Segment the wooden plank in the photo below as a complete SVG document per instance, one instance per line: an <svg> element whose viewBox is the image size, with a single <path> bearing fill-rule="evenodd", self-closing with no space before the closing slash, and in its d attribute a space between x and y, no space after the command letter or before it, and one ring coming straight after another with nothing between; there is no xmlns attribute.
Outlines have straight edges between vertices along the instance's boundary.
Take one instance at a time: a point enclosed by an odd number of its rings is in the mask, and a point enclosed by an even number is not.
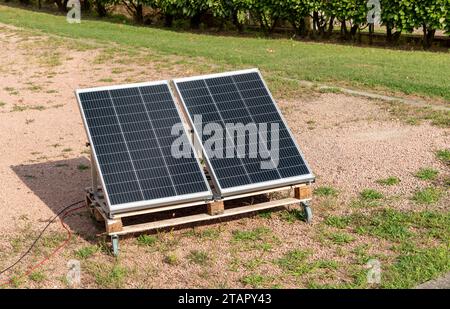
<svg viewBox="0 0 450 309"><path fill-rule="evenodd" d="M121 235L140 232L150 230L157 229L190 223L211 220L240 214L278 207L287 205L292 204L299 203L299 200L295 198L288 198L284 199L246 206L238 207L230 209L225 209L223 213L213 216L211 216L205 213L177 218L163 220L147 223L138 224L130 226L124 226L122 231L114 232L109 233L109 235Z"/></svg>
<svg viewBox="0 0 450 309"><path fill-rule="evenodd" d="M200 205L205 204L205 201L196 201L198 202L193 202L180 204L169 206L164 206L146 209L144 210L134 211L116 214L111 215L111 219L115 219L133 216L146 214L160 212L170 210L172 210Z"/></svg>
<svg viewBox="0 0 450 309"><path fill-rule="evenodd" d="M208 203L207 206L207 213L211 216L219 215L220 214L224 213L224 202L222 201L213 201L215 202Z"/></svg>
<svg viewBox="0 0 450 309"><path fill-rule="evenodd" d="M122 221L121 219L117 219L113 220L109 219L105 221L106 231L108 234L120 232L123 230L123 226Z"/></svg>
<svg viewBox="0 0 450 309"><path fill-rule="evenodd" d="M310 199L312 196L312 190L310 185L305 185L303 186L295 187L294 190L294 194L295 198L304 200L305 199Z"/></svg>

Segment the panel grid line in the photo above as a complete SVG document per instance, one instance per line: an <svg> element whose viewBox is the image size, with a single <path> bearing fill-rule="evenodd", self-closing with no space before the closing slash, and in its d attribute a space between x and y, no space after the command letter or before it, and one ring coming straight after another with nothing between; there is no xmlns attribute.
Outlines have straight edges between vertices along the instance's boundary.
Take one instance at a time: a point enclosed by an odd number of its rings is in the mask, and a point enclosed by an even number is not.
<svg viewBox="0 0 450 309"><path fill-rule="evenodd" d="M236 88L237 92L239 95L249 115L252 120L253 123L256 124L256 122L251 113L247 105L245 100L242 95L239 88L238 87L234 78L234 76L230 76L233 83ZM280 179L282 178L282 176L279 171L277 167L276 169L275 163L272 158L271 156L270 159L270 160L275 168L274 168L278 174ZM262 137L259 130L258 129L258 133L260 140ZM266 140L266 144L267 146L267 142Z"/></svg>
<svg viewBox="0 0 450 309"><path fill-rule="evenodd" d="M129 150L125 136L121 125L120 120L118 116L117 111L115 107L114 101L109 90L107 91L110 98L113 109L118 122L118 125L122 134L124 141L124 143L127 149L131 164L133 168L134 173L136 177L137 183L139 187L142 198L143 199L145 199L140 182L139 183L139 178L136 171L131 155L129 152Z"/></svg>
<svg viewBox="0 0 450 309"><path fill-rule="evenodd" d="M163 152L160 145L152 120L150 116L144 99L141 92L140 88L138 88L138 91L141 97L146 114L149 120L149 122L151 126L156 138L157 138L156 142L160 151L162 159L163 159L165 167L166 167L171 183L176 195L178 195L178 192L175 186L169 169Z"/></svg>
<svg viewBox="0 0 450 309"><path fill-rule="evenodd" d="M225 123L219 109L213 96L205 80L203 80L203 82L210 95L217 110L219 117L220 117L223 124L225 127ZM245 176L247 177L250 182L252 182L247 170L245 167L241 158L238 158L245 172ZM234 140L230 135L228 131L228 130L225 129L226 134L234 144Z"/></svg>

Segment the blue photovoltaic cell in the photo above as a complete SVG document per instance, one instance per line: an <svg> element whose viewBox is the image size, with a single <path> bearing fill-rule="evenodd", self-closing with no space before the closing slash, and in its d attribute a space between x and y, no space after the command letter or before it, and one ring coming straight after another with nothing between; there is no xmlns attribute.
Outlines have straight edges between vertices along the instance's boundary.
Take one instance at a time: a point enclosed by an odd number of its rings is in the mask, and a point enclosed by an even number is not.
<svg viewBox="0 0 450 309"><path fill-rule="evenodd" d="M191 157L174 158L171 154L171 145L178 136L170 134L173 125L180 124L181 120L167 84L145 86L84 92L79 93L81 109L84 114L97 158L101 174L104 181L111 205L115 205L170 197L209 191L197 161L190 148Z"/></svg>
<svg viewBox="0 0 450 309"><path fill-rule="evenodd" d="M202 115L202 128L211 123L219 123L224 129L226 123L241 123L245 125L251 123L259 124L268 123L268 149L271 149L270 137L272 133L269 124L278 124L279 160L278 165L272 169L261 169L261 162L268 160L260 156L251 159L247 147L246 154L243 158L226 158L224 153L224 158L213 157L207 153L210 162L221 188L227 188L272 181L311 174L281 117L264 83L257 72L239 73L217 77L201 77L190 80L175 81L177 88L192 120L195 115ZM225 146L227 139L237 144L237 136L232 136L230 132L223 137ZM203 143L211 137L203 134L201 138ZM246 136L246 145L250 137Z"/></svg>

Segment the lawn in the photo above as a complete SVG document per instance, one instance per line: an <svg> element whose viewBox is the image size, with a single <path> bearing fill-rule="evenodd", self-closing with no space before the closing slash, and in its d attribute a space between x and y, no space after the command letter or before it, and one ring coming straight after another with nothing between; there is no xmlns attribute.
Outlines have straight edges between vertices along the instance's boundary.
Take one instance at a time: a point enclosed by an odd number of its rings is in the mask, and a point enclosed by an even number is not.
<svg viewBox="0 0 450 309"><path fill-rule="evenodd" d="M0 22L68 37L113 42L133 47L144 47L168 55L176 55L192 57L201 57L212 63L237 68L258 67L273 79L284 78L313 81L373 90L408 94L450 100L450 60L449 53L439 53L393 50L306 42L284 39L248 38L180 32L147 27L141 27L104 21L82 20L82 24L68 24L64 17L0 5Z"/></svg>

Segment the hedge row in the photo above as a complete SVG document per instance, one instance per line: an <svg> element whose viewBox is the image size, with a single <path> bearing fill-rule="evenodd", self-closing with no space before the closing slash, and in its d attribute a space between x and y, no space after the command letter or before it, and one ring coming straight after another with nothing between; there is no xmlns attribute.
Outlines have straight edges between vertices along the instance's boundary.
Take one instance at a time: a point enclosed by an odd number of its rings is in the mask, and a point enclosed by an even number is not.
<svg viewBox="0 0 450 309"><path fill-rule="evenodd" d="M165 26L171 26L175 19L189 19L191 27L198 28L202 20L206 16L212 17L218 25L231 21L239 31L243 31L244 26L250 22L259 26L264 33L271 33L277 25L290 24L300 36L325 37L330 36L338 23L342 39L352 39L361 30L368 28L370 33L373 33L373 25L367 22L368 13L374 8L375 3L379 3L381 7L381 25L386 28L387 42L393 42L397 40L402 32L412 32L417 29L422 29L424 46L429 48L437 30L441 30L450 35L450 0L81 0L83 8L94 8L100 16L105 16L112 5L124 5L137 23L144 23L144 7L150 7L163 15ZM64 10L67 0L46 0L55 2L59 8Z"/></svg>

